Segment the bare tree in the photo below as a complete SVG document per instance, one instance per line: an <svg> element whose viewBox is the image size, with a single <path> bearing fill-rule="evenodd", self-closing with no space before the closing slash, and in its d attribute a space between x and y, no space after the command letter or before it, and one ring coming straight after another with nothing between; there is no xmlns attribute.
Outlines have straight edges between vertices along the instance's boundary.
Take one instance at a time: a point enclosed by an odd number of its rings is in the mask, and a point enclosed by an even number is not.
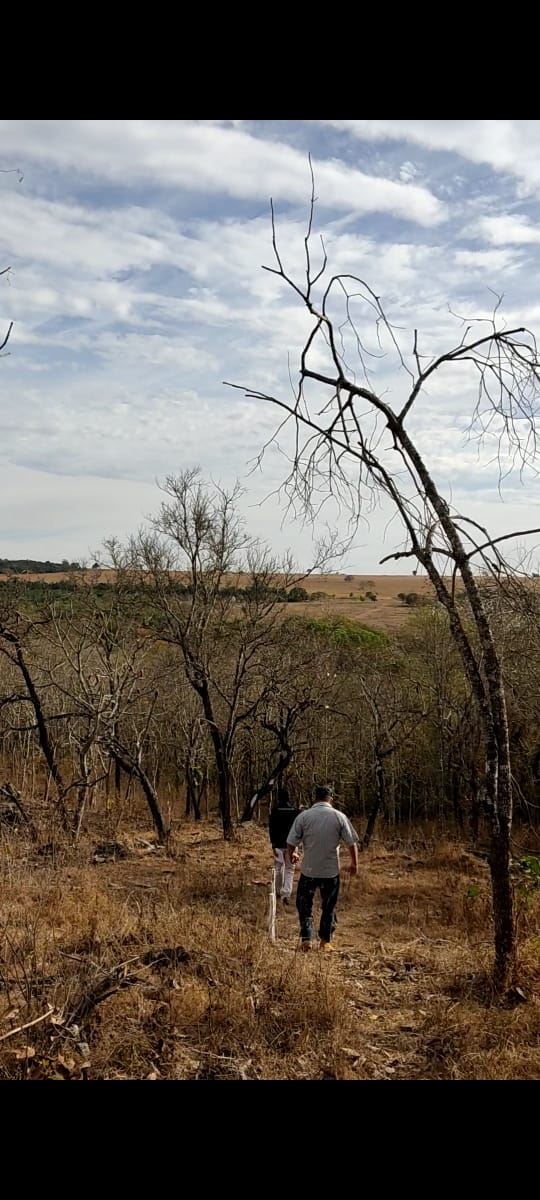
<svg viewBox="0 0 540 1200"><path fill-rule="evenodd" d="M211 740L218 785L219 805L225 838L232 838L233 753L240 731L256 718L274 693L279 662L271 648L275 647L286 592L299 581L287 564L279 564L265 549L247 537L237 510L238 486L230 492L204 483L197 468L167 479L163 488L167 498L148 529L140 531L124 550L112 541L107 548L117 572L138 573L153 611L153 627L156 640L179 647L188 680L199 698L205 725Z"/></svg>
<svg viewBox="0 0 540 1200"><path fill-rule="evenodd" d="M313 266L312 235L315 195L313 187L305 244L305 278L295 279L285 269L278 245L272 206L272 230L275 265L270 268L293 292L313 320L311 330L300 355L299 380L291 400L244 387L247 397L272 403L284 413L282 425L292 421L295 438L294 465L284 487L293 504L298 498L311 513L331 494L348 507L354 521L382 495L390 500L404 533L403 549L381 560L408 558L424 569L449 617L450 627L478 706L482 728L485 763L484 785L491 826L490 857L495 943L494 986L499 993L510 986L516 969L516 936L514 902L510 865L510 838L512 819L512 783L507 711L502 665L474 567L475 559L497 574L506 567L501 551L502 537L492 538L485 529L456 509L441 493L411 432L411 422L427 388L448 368L464 370L476 378L478 392L470 428L480 439L495 438L501 465L531 465L535 456L540 372L534 336L523 328L505 329L496 309L488 324L465 322L460 340L450 350L431 358L422 353L417 331L412 335L410 350L404 350L398 331L387 318L380 299L365 281L348 274L327 276L327 255L323 244L320 267ZM406 383L398 405L392 407L375 377L385 350L394 352ZM456 601L456 581L459 577L468 597L473 627L471 631ZM356 370L350 369L349 355L356 354ZM368 344L373 327L377 335L371 349Z"/></svg>
<svg viewBox="0 0 540 1200"><path fill-rule="evenodd" d="M368 671L359 670L357 680L370 720L375 782L375 794L369 813L362 841L363 849L369 848L379 814L385 811L387 803L387 761L414 736L427 714L416 697L416 703L404 706L403 680L396 678L391 661L386 663L370 664Z"/></svg>
<svg viewBox="0 0 540 1200"><path fill-rule="evenodd" d="M34 718L18 728L18 732L28 731L36 734L47 768L49 778L53 781L56 792L58 813L65 833L70 829L69 815L66 798L68 788L61 768L55 737L52 731L53 721L64 714L52 715L47 713L42 688L38 681L32 653L28 648L37 631L47 624L47 620L27 617L20 609L18 603L18 592L13 592L8 601L3 603L0 612L0 652L17 670L24 690L20 695L14 694L2 698L2 705L22 703L23 707L29 706Z"/></svg>
<svg viewBox="0 0 540 1200"><path fill-rule="evenodd" d="M145 753L153 723L163 721L167 692L164 665L156 661L153 640L141 634L133 594L126 596L120 587L111 585L105 603L100 604L91 589L80 589L69 611L59 613L52 608L50 620L50 639L56 651L50 677L57 693L62 697L69 720L69 732L79 770L74 785L77 790L77 806L73 821L76 837L80 831L88 797L107 774L104 764L108 758L124 773L138 782L144 795L159 839L165 842L168 832L157 793L145 763Z"/></svg>
<svg viewBox="0 0 540 1200"><path fill-rule="evenodd" d="M268 673L273 682L267 692L264 706L257 714L258 724L265 735L266 753L266 769L257 787L247 798L242 817L243 822L249 821L260 804L283 780L291 765L306 746L306 723L311 726L317 715L325 714L330 696L329 681L334 682L335 676L329 670L335 649L330 641L324 644L305 618L293 617L281 625L274 651L274 663L268 665Z"/></svg>

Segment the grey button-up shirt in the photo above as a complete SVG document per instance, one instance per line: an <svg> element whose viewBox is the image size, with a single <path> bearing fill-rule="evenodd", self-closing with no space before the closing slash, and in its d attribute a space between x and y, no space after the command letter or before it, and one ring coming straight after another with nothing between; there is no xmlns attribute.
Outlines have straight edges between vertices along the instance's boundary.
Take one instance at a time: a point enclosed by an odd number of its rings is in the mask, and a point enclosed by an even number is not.
<svg viewBox="0 0 540 1200"><path fill-rule="evenodd" d="M350 847L360 840L347 817L326 802L317 802L310 809L300 813L292 826L287 839L288 845L295 846L303 843L304 855L301 866L301 874L311 878L333 878L339 874L339 843L343 842Z"/></svg>

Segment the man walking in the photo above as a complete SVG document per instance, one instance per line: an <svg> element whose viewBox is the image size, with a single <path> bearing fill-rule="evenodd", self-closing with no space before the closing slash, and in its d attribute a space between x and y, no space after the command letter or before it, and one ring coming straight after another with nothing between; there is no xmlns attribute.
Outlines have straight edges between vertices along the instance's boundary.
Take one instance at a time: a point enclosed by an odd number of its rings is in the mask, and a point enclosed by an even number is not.
<svg viewBox="0 0 540 1200"><path fill-rule="evenodd" d="M284 905L288 907L292 893L294 874L294 865L299 855L287 856L287 837L299 811L291 802L288 790L283 787L278 790L277 804L271 811L269 817L269 834L275 861L276 873L276 896L282 899Z"/></svg>
<svg viewBox="0 0 540 1200"><path fill-rule="evenodd" d="M319 929L320 946L323 951L329 951L333 948L331 943L337 920L335 913L340 885L339 843L343 842L350 848L350 875L356 875L358 870L358 837L347 817L333 807L333 788L327 785L315 787L311 808L305 812L299 813L287 836L287 856L292 864L296 846L302 843L304 852L297 892L296 905L300 921L300 930L303 951L312 950L313 928L312 914L315 891L320 890L322 908Z"/></svg>

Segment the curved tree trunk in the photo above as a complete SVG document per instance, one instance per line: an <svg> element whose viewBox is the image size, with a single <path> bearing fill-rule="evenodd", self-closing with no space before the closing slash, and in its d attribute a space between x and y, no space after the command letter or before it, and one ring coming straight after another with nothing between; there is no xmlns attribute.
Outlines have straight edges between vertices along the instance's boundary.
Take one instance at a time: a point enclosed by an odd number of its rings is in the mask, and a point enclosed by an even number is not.
<svg viewBox="0 0 540 1200"><path fill-rule="evenodd" d="M256 807L265 796L269 794L275 783L278 782L292 759L292 749L287 746L287 750L281 754L277 766L268 776L247 802L244 809L241 820L244 823L252 819Z"/></svg>
<svg viewBox="0 0 540 1200"><path fill-rule="evenodd" d="M127 775L136 778L140 784L148 804L153 823L161 843L165 843L169 833L162 814L158 796L148 776L140 764L133 759L124 750L114 746L109 746L109 752L115 763L117 763Z"/></svg>
<svg viewBox="0 0 540 1200"><path fill-rule="evenodd" d="M386 792L386 781L382 759L378 758L376 762L375 774L376 780L376 793L374 801L368 815L368 819L365 832L362 841L362 846L365 850L369 847L374 831L378 815L380 811L384 811Z"/></svg>
<svg viewBox="0 0 540 1200"><path fill-rule="evenodd" d="M230 768L224 742L214 716L212 701L207 680L194 684L202 700L204 714L209 730L214 751L218 784L219 807L225 840L232 840L234 836L234 828L231 809L231 781Z"/></svg>
<svg viewBox="0 0 540 1200"><path fill-rule="evenodd" d="M491 627L473 571L458 530L419 453L397 419L392 427L395 436L412 463L448 540L469 601L480 644L482 671L476 660L455 604L453 593L449 592L435 567L432 556L418 547L417 555L435 587L438 598L447 610L453 635L478 704L483 733L486 761L486 794L491 817L491 839L490 862L495 940L494 987L501 994L513 983L516 964L517 945L514 897L511 873L510 836L512 821L512 791L509 731L502 668Z"/></svg>
<svg viewBox="0 0 540 1200"><path fill-rule="evenodd" d="M39 742L56 789L58 809L63 830L68 833L71 829L69 815L65 800L66 789L62 774L58 764L54 747L50 738L46 720L41 701L28 666L20 643L16 642L15 647L17 661L24 680L35 715L38 732Z"/></svg>

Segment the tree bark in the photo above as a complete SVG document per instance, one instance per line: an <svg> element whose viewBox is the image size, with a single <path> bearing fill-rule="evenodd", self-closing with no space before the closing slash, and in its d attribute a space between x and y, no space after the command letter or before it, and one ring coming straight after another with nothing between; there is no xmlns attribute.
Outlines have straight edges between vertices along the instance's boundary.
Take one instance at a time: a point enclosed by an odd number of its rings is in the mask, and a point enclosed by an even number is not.
<svg viewBox="0 0 540 1200"><path fill-rule="evenodd" d="M364 850L369 847L374 831L378 815L380 811L384 811L386 792L386 783L382 758L377 758L375 770L376 786L376 793L374 801L368 815L368 820L362 843Z"/></svg>
<svg viewBox="0 0 540 1200"><path fill-rule="evenodd" d="M186 794L185 816L189 817L193 811L195 821L201 821L200 796L200 792L202 780L198 783L195 772L188 761L185 766Z"/></svg>
<svg viewBox="0 0 540 1200"><path fill-rule="evenodd" d="M219 808L225 840L234 840L234 828L231 810L231 786L230 769L225 746L214 716L213 708L207 680L202 680L194 685L201 698L205 718L210 732L214 753L218 783Z"/></svg>
<svg viewBox="0 0 540 1200"><path fill-rule="evenodd" d="M40 698L24 656L22 646L17 642L15 646L17 661L23 677L35 715L38 732L39 742L56 788L58 807L61 822L64 832L70 832L69 814L65 802L65 784L56 757L54 747L49 736L46 719L42 706Z"/></svg>

